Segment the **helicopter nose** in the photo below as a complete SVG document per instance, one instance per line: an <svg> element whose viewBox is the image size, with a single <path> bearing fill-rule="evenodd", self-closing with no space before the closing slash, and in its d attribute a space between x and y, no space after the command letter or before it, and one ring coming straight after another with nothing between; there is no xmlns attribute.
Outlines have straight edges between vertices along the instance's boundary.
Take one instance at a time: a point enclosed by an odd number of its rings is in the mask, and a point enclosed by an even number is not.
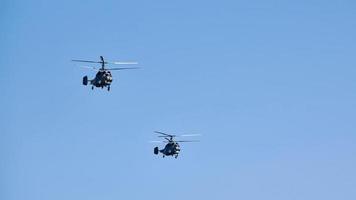
<svg viewBox="0 0 356 200"><path fill-rule="evenodd" d="M106 79L107 82L112 82L112 77L111 76L107 76Z"/></svg>

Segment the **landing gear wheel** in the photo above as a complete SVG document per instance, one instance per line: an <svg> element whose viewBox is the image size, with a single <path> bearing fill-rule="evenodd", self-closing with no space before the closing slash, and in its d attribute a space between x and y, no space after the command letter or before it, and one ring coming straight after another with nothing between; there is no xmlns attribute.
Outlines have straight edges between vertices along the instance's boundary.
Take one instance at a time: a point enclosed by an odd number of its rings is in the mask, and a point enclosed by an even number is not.
<svg viewBox="0 0 356 200"><path fill-rule="evenodd" d="M108 86L107 90L110 91L110 86Z"/></svg>
<svg viewBox="0 0 356 200"><path fill-rule="evenodd" d="M93 91L94 87L94 86L92 86L91 88Z"/></svg>
<svg viewBox="0 0 356 200"><path fill-rule="evenodd" d="M175 155L176 160L178 156L178 155L179 154Z"/></svg>

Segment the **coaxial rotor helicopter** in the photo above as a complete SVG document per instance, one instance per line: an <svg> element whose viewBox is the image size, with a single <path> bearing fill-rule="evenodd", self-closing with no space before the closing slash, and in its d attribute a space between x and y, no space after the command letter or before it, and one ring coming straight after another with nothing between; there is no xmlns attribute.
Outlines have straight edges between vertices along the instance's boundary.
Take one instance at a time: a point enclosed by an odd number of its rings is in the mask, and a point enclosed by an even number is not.
<svg viewBox="0 0 356 200"><path fill-rule="evenodd" d="M113 80L112 75L110 71L113 70L118 70L135 69L139 69L136 67L131 67L111 68L107 68L106 69L105 64L111 64L126 65L130 65L139 64L136 62L112 62L104 61L104 60L103 56L100 56L100 61L79 60L73 60L71 61L78 62L93 63L97 63L101 64L101 67L99 68L84 66L85 68L89 68L97 71L95 78L89 81L87 76L83 76L83 82L82 80L83 85L86 85L91 84L92 86L92 91L94 88L94 86L100 88L108 87L107 88L107 90L110 91L110 86Z"/></svg>
<svg viewBox="0 0 356 200"><path fill-rule="evenodd" d="M179 153L180 153L180 147L179 142L199 142L199 140L174 140L175 137L194 136L199 136L199 134L195 134L177 135L173 135L157 131L154 132L161 135L158 135L158 137L162 137L166 140L164 141L150 141L152 142L167 143L163 149L159 150L158 146L154 148L154 154L158 155L156 154L162 153L163 155L163 157L168 156L173 156L176 158L177 158Z"/></svg>

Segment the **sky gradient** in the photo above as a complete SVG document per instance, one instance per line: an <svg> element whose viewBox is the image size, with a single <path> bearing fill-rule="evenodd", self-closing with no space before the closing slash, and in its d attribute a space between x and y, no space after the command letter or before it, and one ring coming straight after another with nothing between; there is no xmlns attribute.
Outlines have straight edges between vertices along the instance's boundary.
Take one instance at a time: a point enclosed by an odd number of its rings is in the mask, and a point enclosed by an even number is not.
<svg viewBox="0 0 356 200"><path fill-rule="evenodd" d="M14 1L5 0L0 7L0 82L1 86L0 139L0 200L72 200L163 199L221 199L276 200L295 199L356 200L356 122L356 59L356 2L351 0L331 1L312 0L292 1L265 1L261 0L231 1L121 1ZM81 85L83 75L93 77L95 72L78 67L71 59L97 60L101 54L108 60L137 60L141 69L113 72L114 79L110 92ZM178 159L153 155L155 145L147 141L156 140L154 130L183 134L203 134L200 143L184 144Z"/></svg>

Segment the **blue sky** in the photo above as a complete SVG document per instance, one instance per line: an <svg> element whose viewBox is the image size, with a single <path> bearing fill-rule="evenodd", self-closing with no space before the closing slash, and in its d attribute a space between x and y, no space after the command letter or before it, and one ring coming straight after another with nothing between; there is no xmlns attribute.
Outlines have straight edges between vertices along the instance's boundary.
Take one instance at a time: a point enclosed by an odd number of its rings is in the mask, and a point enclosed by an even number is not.
<svg viewBox="0 0 356 200"><path fill-rule="evenodd" d="M207 2L203 1L68 1L5 1L0 8L0 67L1 100L0 125L0 199L14 200L141 199L274 199L356 199L356 193L356 137L355 133L356 93L355 65L356 5L355 1L264 1L260 0ZM143 69L115 72L111 92L82 86L80 81L84 75L95 76L94 72L79 68L71 59L97 59L101 55L110 60L137 60ZM183 144L179 159L164 158L153 155L154 144L146 142L155 139L154 130L176 133L202 133L201 143Z"/></svg>

